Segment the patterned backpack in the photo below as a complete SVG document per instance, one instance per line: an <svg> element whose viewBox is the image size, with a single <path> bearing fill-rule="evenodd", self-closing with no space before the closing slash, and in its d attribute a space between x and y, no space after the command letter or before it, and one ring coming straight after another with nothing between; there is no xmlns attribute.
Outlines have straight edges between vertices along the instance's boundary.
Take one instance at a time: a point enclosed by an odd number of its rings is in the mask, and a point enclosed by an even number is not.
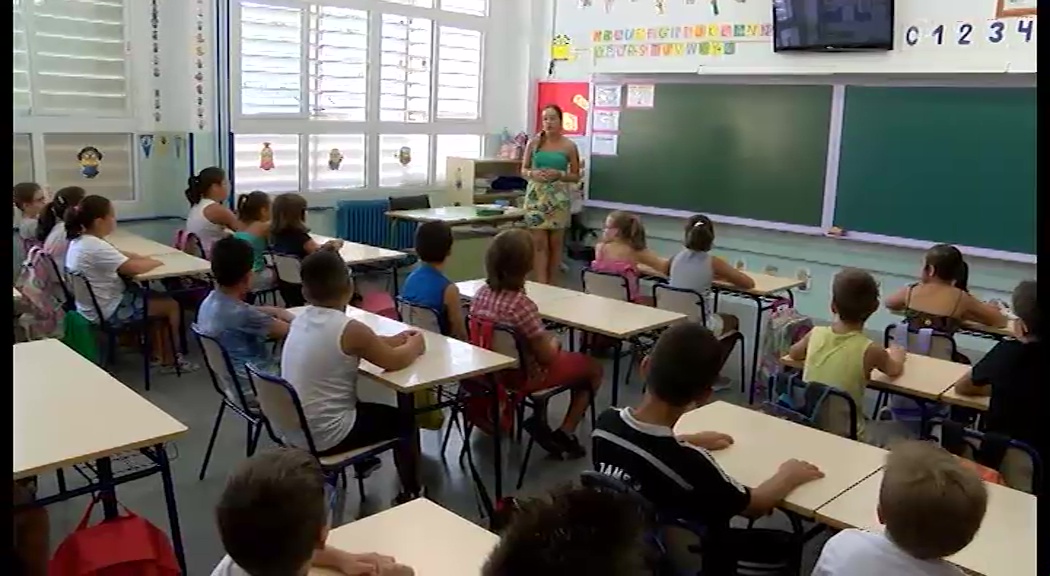
<svg viewBox="0 0 1050 576"><path fill-rule="evenodd" d="M767 396L767 382L782 370L780 360L789 350L792 345L802 339L814 326L812 319L799 313L787 299L781 299L774 303L762 332L761 351L756 379L752 386L750 399L752 404L756 396L760 398Z"/></svg>
<svg viewBox="0 0 1050 576"><path fill-rule="evenodd" d="M40 246L33 246L29 250L26 258L22 264L15 286L23 296L22 304L23 312L19 321L29 340L52 338L61 338L64 332L63 322L66 297L60 281L56 276L56 270L49 257Z"/></svg>

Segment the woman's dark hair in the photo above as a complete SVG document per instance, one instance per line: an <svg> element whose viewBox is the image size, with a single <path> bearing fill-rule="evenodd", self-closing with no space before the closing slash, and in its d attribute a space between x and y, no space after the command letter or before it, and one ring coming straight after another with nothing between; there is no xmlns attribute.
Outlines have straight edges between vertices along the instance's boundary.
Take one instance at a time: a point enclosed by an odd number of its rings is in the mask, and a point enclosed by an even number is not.
<svg viewBox="0 0 1050 576"><path fill-rule="evenodd" d="M19 210L23 210L26 205L32 203L35 197L37 192L41 190L41 186L34 182L23 182L16 184L13 188L13 201L15 205Z"/></svg>
<svg viewBox="0 0 1050 576"><path fill-rule="evenodd" d="M286 193L278 195L273 201L271 212L272 216L271 227L271 237L292 230L298 230L304 232L310 232L305 222L306 216L307 203L304 197L295 193Z"/></svg>
<svg viewBox="0 0 1050 576"><path fill-rule="evenodd" d="M272 204L269 195L261 191L254 191L250 193L241 195L237 198L236 208L238 219L245 223L250 223L262 220L262 212Z"/></svg>
<svg viewBox="0 0 1050 576"><path fill-rule="evenodd" d="M521 291L524 287L527 275L531 272L533 266L534 248L531 236L524 229L511 229L499 233L493 240L485 253L486 284L492 291Z"/></svg>
<svg viewBox="0 0 1050 576"><path fill-rule="evenodd" d="M83 198L77 205L66 211L65 220L67 239L72 240L81 236L97 220L107 217L112 209L112 202L106 197L95 195L90 195Z"/></svg>
<svg viewBox="0 0 1050 576"><path fill-rule="evenodd" d="M933 276L951 284L962 291L968 291L968 265L964 260L961 252L954 246L947 244L938 244L928 249L925 255L925 265L930 268Z"/></svg>
<svg viewBox="0 0 1050 576"><path fill-rule="evenodd" d="M199 174L188 179L188 186L185 192L186 197L192 207L198 204L213 185L221 185L226 179L226 173L222 168L213 166L201 170Z"/></svg>
<svg viewBox="0 0 1050 576"><path fill-rule="evenodd" d="M563 110L557 104L548 104L541 109L541 114L548 109L554 111L558 118L560 124L563 119ZM536 150L541 148L546 139L546 130L541 130L537 141Z"/></svg>
<svg viewBox="0 0 1050 576"><path fill-rule="evenodd" d="M63 221L68 210L78 205L85 197L86 191L78 186L71 186L60 189L45 207L38 220L37 239L44 242L57 223Z"/></svg>
<svg viewBox="0 0 1050 576"><path fill-rule="evenodd" d="M608 216L612 221L612 227L617 233L620 240L627 244L633 249L637 251L645 250L647 246L645 229L639 217L633 213L622 211L614 211Z"/></svg>
<svg viewBox="0 0 1050 576"><path fill-rule="evenodd" d="M695 215L686 222L684 245L687 249L700 252L707 252L711 250L715 236L713 223L707 216L701 215Z"/></svg>

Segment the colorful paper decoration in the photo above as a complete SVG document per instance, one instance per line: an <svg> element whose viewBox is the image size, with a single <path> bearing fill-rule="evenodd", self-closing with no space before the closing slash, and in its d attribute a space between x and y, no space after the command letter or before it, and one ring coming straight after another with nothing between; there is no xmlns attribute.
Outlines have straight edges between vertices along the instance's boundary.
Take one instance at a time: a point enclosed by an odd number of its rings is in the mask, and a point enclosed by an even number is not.
<svg viewBox="0 0 1050 576"><path fill-rule="evenodd" d="M665 12L665 0L654 0L654 4L658 15L663 15Z"/></svg>
<svg viewBox="0 0 1050 576"><path fill-rule="evenodd" d="M690 26L671 26L606 30L597 30L592 33L593 52L595 58L709 56L735 55L739 43L754 42L767 42L772 36L772 24L750 24L702 24Z"/></svg>
<svg viewBox="0 0 1050 576"><path fill-rule="evenodd" d="M274 153L270 142L264 142L260 154L260 169L264 171L269 171L275 168L274 159Z"/></svg>
<svg viewBox="0 0 1050 576"><path fill-rule="evenodd" d="M95 146L85 146L77 153L76 157L81 169L81 174L88 179L93 179L100 173L100 165L103 155Z"/></svg>
<svg viewBox="0 0 1050 576"><path fill-rule="evenodd" d="M340 169L342 161L344 160L344 156L338 148L332 148L329 153L328 160L328 166L330 171L336 171Z"/></svg>
<svg viewBox="0 0 1050 576"><path fill-rule="evenodd" d="M151 0L151 18L150 18L152 46L152 76L158 87L160 84L161 72L160 60L159 28L159 15L158 0ZM158 88L153 89L153 117L155 121L159 123L162 118L161 90ZM146 158L150 154L146 151Z"/></svg>
<svg viewBox="0 0 1050 576"><path fill-rule="evenodd" d="M567 35L561 34L554 37L551 44L551 58L555 61L571 61L573 56L571 39Z"/></svg>
<svg viewBox="0 0 1050 576"><path fill-rule="evenodd" d="M205 90L204 75L206 46L206 41L204 30L206 19L206 5L205 0L197 0L196 5L195 23L196 31L194 39L195 46L194 51L196 73L193 77L195 84L196 93L199 97L195 112L197 129L202 131L206 129L208 122L206 112L206 108L203 104Z"/></svg>
<svg viewBox="0 0 1050 576"><path fill-rule="evenodd" d="M154 135L141 135L139 139L141 149L145 158L149 158L153 147L154 141Z"/></svg>
<svg viewBox="0 0 1050 576"><path fill-rule="evenodd" d="M412 162L411 148L407 146L402 146L395 155L400 165L406 167Z"/></svg>
<svg viewBox="0 0 1050 576"><path fill-rule="evenodd" d="M184 144L184 138L181 136L174 136L174 145L175 155L177 159L181 157L182 151Z"/></svg>

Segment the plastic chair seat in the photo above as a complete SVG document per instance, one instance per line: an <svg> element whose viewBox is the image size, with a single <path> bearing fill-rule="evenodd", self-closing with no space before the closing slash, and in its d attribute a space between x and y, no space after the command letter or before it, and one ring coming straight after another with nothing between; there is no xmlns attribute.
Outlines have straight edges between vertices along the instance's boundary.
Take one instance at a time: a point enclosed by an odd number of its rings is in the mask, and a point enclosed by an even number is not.
<svg viewBox="0 0 1050 576"><path fill-rule="evenodd" d="M370 453L382 451L398 443L399 439L393 438L394 439L384 440L371 445L336 454L325 456L318 456L318 460L323 468L341 469Z"/></svg>

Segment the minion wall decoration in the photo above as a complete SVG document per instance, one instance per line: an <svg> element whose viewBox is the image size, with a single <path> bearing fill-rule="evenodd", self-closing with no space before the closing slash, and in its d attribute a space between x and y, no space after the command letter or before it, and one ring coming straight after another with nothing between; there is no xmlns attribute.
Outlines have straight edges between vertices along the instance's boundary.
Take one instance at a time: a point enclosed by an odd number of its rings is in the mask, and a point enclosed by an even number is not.
<svg viewBox="0 0 1050 576"><path fill-rule="evenodd" d="M342 161L344 160L344 156L338 148L332 148L329 153L328 162L328 166L330 171L336 171L340 169Z"/></svg>
<svg viewBox="0 0 1050 576"><path fill-rule="evenodd" d="M275 168L274 159L274 155L270 142L264 142L260 154L260 169L264 171L269 171Z"/></svg>
<svg viewBox="0 0 1050 576"><path fill-rule="evenodd" d="M81 174L88 179L94 179L99 173L100 163L103 158L103 154L94 146L85 146L78 152L76 157L81 168Z"/></svg>
<svg viewBox="0 0 1050 576"><path fill-rule="evenodd" d="M407 146L402 146L398 151L395 156L398 160L399 164L404 167L405 167L412 162L411 148Z"/></svg>

